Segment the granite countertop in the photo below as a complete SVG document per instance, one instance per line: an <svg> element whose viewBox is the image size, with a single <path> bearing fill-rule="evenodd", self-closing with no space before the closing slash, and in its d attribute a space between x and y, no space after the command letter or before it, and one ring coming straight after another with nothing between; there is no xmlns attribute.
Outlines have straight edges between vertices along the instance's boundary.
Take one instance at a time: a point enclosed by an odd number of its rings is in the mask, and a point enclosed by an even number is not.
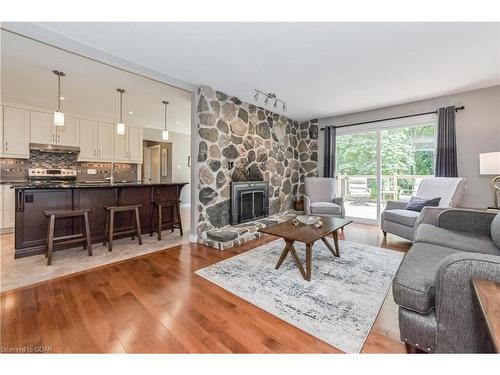
<svg viewBox="0 0 500 375"><path fill-rule="evenodd" d="M23 190L28 189L67 189L78 188L76 189L85 188L106 188L129 187L137 187L168 186L184 185L188 184L187 182L171 183L165 183L135 182L118 182L114 183L104 182L68 182L64 183L44 182L24 182L20 183L8 183L12 184L12 188Z"/></svg>

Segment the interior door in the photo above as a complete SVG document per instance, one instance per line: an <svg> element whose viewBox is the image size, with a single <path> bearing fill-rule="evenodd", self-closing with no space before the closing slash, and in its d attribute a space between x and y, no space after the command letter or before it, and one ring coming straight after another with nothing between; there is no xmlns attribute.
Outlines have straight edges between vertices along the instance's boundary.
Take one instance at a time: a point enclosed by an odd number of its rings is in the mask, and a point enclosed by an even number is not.
<svg viewBox="0 0 500 375"><path fill-rule="evenodd" d="M160 154L160 145L158 145L150 147L151 153L151 182L156 183L160 182L160 171L161 167Z"/></svg>
<svg viewBox="0 0 500 375"><path fill-rule="evenodd" d="M47 144L55 144L56 140L53 121L54 122L53 114L44 112L31 111L30 116L30 142L34 143Z"/></svg>

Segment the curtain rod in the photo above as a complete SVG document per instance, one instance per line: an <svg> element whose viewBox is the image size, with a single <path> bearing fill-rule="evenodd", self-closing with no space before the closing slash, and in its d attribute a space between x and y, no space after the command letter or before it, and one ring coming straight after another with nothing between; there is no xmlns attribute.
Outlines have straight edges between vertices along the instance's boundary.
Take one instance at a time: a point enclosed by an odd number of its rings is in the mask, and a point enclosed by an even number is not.
<svg viewBox="0 0 500 375"><path fill-rule="evenodd" d="M426 112L414 114L400 116L388 118L360 122L347 124L338 126L331 125L321 128L321 130L323 130L327 127L333 127L337 129L351 126L367 124L392 120L419 116L431 114L435 114L439 111L435 110L437 111ZM465 108L465 106L455 107L455 112L466 109Z"/></svg>

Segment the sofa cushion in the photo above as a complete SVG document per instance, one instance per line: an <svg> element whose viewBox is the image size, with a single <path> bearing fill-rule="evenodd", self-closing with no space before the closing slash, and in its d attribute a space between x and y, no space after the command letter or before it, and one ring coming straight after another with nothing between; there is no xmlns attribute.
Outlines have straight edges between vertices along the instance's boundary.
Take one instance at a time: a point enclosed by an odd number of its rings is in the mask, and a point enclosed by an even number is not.
<svg viewBox="0 0 500 375"><path fill-rule="evenodd" d="M311 213L316 214L340 214L341 212L341 206L338 205L334 203L326 202L315 202L310 204L310 207Z"/></svg>
<svg viewBox="0 0 500 375"><path fill-rule="evenodd" d="M425 199L417 197L411 197L410 200L404 209L419 212L421 212L423 208L427 206L432 207L437 207L439 204L441 198L439 197L431 199Z"/></svg>
<svg viewBox="0 0 500 375"><path fill-rule="evenodd" d="M408 226L413 226L417 218L421 214L418 212L409 210L401 209L395 209L393 210L385 210L383 213L383 219L391 221L402 224Z"/></svg>
<svg viewBox="0 0 500 375"><path fill-rule="evenodd" d="M491 237L493 241L500 250L500 213L496 215L491 224Z"/></svg>
<svg viewBox="0 0 500 375"><path fill-rule="evenodd" d="M427 224L421 224L418 228L413 241L421 243L428 243L455 249L467 252L479 253L495 255L500 255L500 251L488 235L463 232L450 230L441 228Z"/></svg>
<svg viewBox="0 0 500 375"><path fill-rule="evenodd" d="M425 243L415 243L406 254L396 275L393 282L393 294L395 302L400 306L417 312L423 314L427 314L434 308L435 288L435 278L441 261L450 255L461 252L458 250L434 245Z"/></svg>

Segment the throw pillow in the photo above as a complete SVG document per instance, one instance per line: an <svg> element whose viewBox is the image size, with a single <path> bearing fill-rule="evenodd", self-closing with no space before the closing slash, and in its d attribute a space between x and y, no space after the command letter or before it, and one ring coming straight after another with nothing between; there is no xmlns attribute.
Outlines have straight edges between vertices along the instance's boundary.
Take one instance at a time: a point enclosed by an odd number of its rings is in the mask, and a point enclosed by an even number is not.
<svg viewBox="0 0 500 375"><path fill-rule="evenodd" d="M439 204L441 198L440 197L431 199L427 199L416 197L411 197L410 201L408 203L405 208L406 210L410 210L418 212L422 211L423 207L428 206L433 207L437 207Z"/></svg>
<svg viewBox="0 0 500 375"><path fill-rule="evenodd" d="M495 216L495 217L491 224L491 236L493 241L500 250L500 213Z"/></svg>

